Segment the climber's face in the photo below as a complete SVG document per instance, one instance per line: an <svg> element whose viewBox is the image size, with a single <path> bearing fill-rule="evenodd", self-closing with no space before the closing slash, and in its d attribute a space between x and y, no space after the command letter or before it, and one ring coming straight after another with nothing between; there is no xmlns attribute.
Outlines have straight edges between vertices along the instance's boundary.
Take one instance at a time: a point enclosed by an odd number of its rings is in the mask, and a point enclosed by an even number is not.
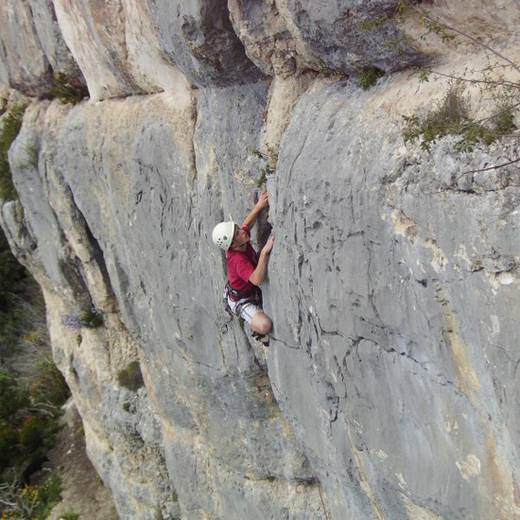
<svg viewBox="0 0 520 520"><path fill-rule="evenodd" d="M230 248L236 250L244 250L250 238L246 231L236 225L235 226L234 236Z"/></svg>

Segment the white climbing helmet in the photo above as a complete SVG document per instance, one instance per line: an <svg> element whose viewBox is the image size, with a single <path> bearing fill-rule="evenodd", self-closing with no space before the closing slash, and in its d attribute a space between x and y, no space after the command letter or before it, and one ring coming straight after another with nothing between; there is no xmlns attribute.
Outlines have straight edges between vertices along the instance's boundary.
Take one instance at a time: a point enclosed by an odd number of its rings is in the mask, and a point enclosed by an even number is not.
<svg viewBox="0 0 520 520"><path fill-rule="evenodd" d="M212 239L215 245L226 251L228 250L233 240L234 233L235 227L235 223L231 221L223 222L216 225L213 230L212 235Z"/></svg>

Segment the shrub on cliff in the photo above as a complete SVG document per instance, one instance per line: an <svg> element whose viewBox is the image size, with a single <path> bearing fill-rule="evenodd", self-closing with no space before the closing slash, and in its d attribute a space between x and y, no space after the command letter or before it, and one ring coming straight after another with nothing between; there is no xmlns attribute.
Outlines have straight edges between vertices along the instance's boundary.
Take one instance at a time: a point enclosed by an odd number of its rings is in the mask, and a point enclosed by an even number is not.
<svg viewBox="0 0 520 520"><path fill-rule="evenodd" d="M58 418L61 413L61 406L70 394L62 376L51 361L40 364L37 372L30 380L28 384L23 384L19 382L18 378L4 371L0 371L0 473L10 466L21 467L25 464L40 457L54 444L55 436L58 430Z"/></svg>
<svg viewBox="0 0 520 520"><path fill-rule="evenodd" d="M26 485L20 490L15 482L10 483L6 482L0 484L0 501L2 505L2 510L0 513L0 520L43 520L47 518L54 507L61 499L61 480L56 474L50 474L42 484L36 485Z"/></svg>
<svg viewBox="0 0 520 520"><path fill-rule="evenodd" d="M511 105L503 105L497 112L497 117L485 124L481 121L477 121L469 116L469 102L460 87L452 86L438 105L431 111L422 117L416 115L404 116L407 125L403 133L404 140L413 142L421 137L421 147L426 150L430 150L431 145L435 140L447 135L459 135L463 137L456 147L460 151L470 151L475 143L482 142L488 145L510 133L516 128Z"/></svg>
<svg viewBox="0 0 520 520"><path fill-rule="evenodd" d="M144 383L139 363L138 361L133 361L124 369L118 372L117 377L119 384L124 387L134 392L135 392L144 385Z"/></svg>
<svg viewBox="0 0 520 520"><path fill-rule="evenodd" d="M86 307L77 313L73 312L62 316L62 324L72 330L79 331L82 327L91 328L97 328L103 326L104 322L103 314L99 310L92 306L90 307Z"/></svg>
<svg viewBox="0 0 520 520"><path fill-rule="evenodd" d="M520 66L501 50L492 39L473 35L465 31L458 25L449 25L412 0L400 0L396 12L397 16L406 13L416 15L426 32L419 37L424 40L429 35L434 35L440 39L442 43L457 46L461 41L479 47L485 53L489 64L482 69L447 72L437 70L432 66L421 69L418 74L421 81L429 81L430 77L439 78L448 78L452 83L441 103L428 113L421 117L416 114L404 117L406 124L403 134L405 142L421 138L421 147L428 151L432 142L446 135L458 135L462 137L456 147L456 151L471 151L476 143L490 144L506 136L511 135L517 130L514 120L520 104L520 81L508 78L504 73L520 73ZM479 90L482 98L490 105L491 111L488 116L477 120L470 116L469 102L463 92L463 85L471 85ZM505 162L481 169L464 172L464 174L496 169L520 162L520 156Z"/></svg>
<svg viewBox="0 0 520 520"><path fill-rule="evenodd" d="M0 199L6 200L14 200L18 197L12 181L11 171L8 160L8 150L18 134L21 127L26 105L16 105L9 110L4 115L1 122L0 135Z"/></svg>
<svg viewBox="0 0 520 520"><path fill-rule="evenodd" d="M370 88L376 84L378 79L384 76L385 72L381 69L377 67L373 66L368 66L360 69L357 74L357 81L360 87L366 90Z"/></svg>
<svg viewBox="0 0 520 520"><path fill-rule="evenodd" d="M23 266L19 264L11 252L6 239L0 228L0 357L9 356L21 342L29 330L35 334L35 325L45 330L43 299L36 284Z"/></svg>
<svg viewBox="0 0 520 520"><path fill-rule="evenodd" d="M74 104L78 103L89 95L88 88L75 78L71 78L62 73L55 73L53 76L53 85L49 92L48 97L58 99L63 103L70 103Z"/></svg>
<svg viewBox="0 0 520 520"><path fill-rule="evenodd" d="M51 410L54 406L56 410L64 404L70 395L69 389L61 373L50 358L45 358L38 363L37 370L30 382L28 387L29 395L34 404L43 403ZM54 411L55 416L57 411Z"/></svg>

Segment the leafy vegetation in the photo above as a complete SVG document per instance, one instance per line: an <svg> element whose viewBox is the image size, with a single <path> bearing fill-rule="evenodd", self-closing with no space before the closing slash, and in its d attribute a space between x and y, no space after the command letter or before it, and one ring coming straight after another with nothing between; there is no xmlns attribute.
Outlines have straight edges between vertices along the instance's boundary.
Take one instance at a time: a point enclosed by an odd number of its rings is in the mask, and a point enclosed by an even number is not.
<svg viewBox="0 0 520 520"><path fill-rule="evenodd" d="M6 483L0 486L0 496L4 509L1 513L0 520L45 520L48 516L55 505L61 501L61 480L56 474L50 474L42 484L36 485L26 485L20 490L14 485Z"/></svg>
<svg viewBox="0 0 520 520"><path fill-rule="evenodd" d="M59 517L58 520L78 520L80 516L78 513L71 512L67 512Z"/></svg>
<svg viewBox="0 0 520 520"><path fill-rule="evenodd" d="M48 450L54 446L57 433L60 427L58 421L61 411L60 407L70 394L63 378L50 360L40 366L35 377L30 379L28 383L21 382L19 378L0 370L0 474L2 483L0 487L0 503L4 508L1 518L16 519L44 519L60 498L61 484L57 476L51 476L43 484L35 485L23 484L31 468L38 468Z"/></svg>
<svg viewBox="0 0 520 520"><path fill-rule="evenodd" d="M49 97L58 99L63 103L68 103L77 104L89 95L87 87L77 80L62 73L55 73L53 76L53 85L49 93Z"/></svg>
<svg viewBox="0 0 520 520"><path fill-rule="evenodd" d="M80 321L83 326L89 328L96 328L102 326L104 322L102 313L94 307L90 307L80 311L79 316Z"/></svg>
<svg viewBox="0 0 520 520"><path fill-rule="evenodd" d="M8 159L8 150L18 134L22 124L23 115L27 105L20 104L11 108L3 117L0 130L0 199L9 200L13 200L17 199L17 194L12 181L12 177Z"/></svg>
<svg viewBox="0 0 520 520"><path fill-rule="evenodd" d="M117 379L120 385L134 392L135 392L144 385L144 381L142 375L139 362L137 361L132 361L126 368L119 371L117 375Z"/></svg>
<svg viewBox="0 0 520 520"><path fill-rule="evenodd" d="M61 414L61 406L70 394L63 377L51 361L47 360L39 368L35 377L26 384L19 382L19 378L0 370L0 474L9 468L18 470L42 457L54 444L56 434L59 430L58 419Z"/></svg>
<svg viewBox="0 0 520 520"><path fill-rule="evenodd" d="M423 41L429 35L436 35L442 43L453 46L465 41L482 49L487 55L488 65L479 71L468 70L451 72L438 71L433 68L424 68L418 71L420 81L427 82L431 79L448 78L451 82L443 99L424 115L415 114L403 117L406 124L402 134L405 141L420 140L422 149L429 150L434 141L447 135L454 135L462 137L455 146L456 151L471 151L477 143L490 144L508 135L516 135L515 116L520 105L520 83L505 79L505 73L513 71L520 72L520 66L493 46L493 42L474 37L457 26L450 26L434 16L410 0L401 0L396 11L396 15L412 12L419 16L419 20L425 31L420 37ZM480 92L480 96L490 108L490 115L484 118L476 119L471 116L470 100L465 87L471 85L474 93ZM484 169L489 170L520 162L520 157Z"/></svg>
<svg viewBox="0 0 520 520"><path fill-rule="evenodd" d="M373 31L377 29L389 21L389 15L383 14L378 16L370 18L367 18L359 22L357 25L358 28L363 31Z"/></svg>
<svg viewBox="0 0 520 520"><path fill-rule="evenodd" d="M31 473L40 467L48 450L54 445L59 426L62 405L69 396L69 391L61 374L52 361L49 353L41 350L46 338L43 300L35 282L11 254L5 236L0 231L0 354L4 362L0 375L0 489L1 519L44 519L59 498L59 479L52 477L40 485L28 485L28 479ZM25 365L21 364L20 354L27 350L31 351L24 360ZM11 368L11 359L16 351L17 369Z"/></svg>
<svg viewBox="0 0 520 520"><path fill-rule="evenodd" d="M271 166L271 162L276 163L277 157L272 155L274 152L269 148L267 155L256 149L251 150L251 154L258 158L262 160L263 166L259 168L260 175L255 179L255 184L257 188L261 188L266 182L269 175L273 175L275 173L275 169Z"/></svg>
<svg viewBox="0 0 520 520"><path fill-rule="evenodd" d="M460 151L470 151L478 141L488 145L515 130L513 109L510 105L502 107L497 113L497 117L489 120L487 125L473 119L469 116L469 101L458 87L451 87L438 105L423 117L415 115L403 117L407 124L403 133L404 141L414 141L420 138L422 148L429 151L432 143L436 140L447 135L462 135L461 141L457 144L456 149Z"/></svg>
<svg viewBox="0 0 520 520"><path fill-rule="evenodd" d="M4 355L14 347L25 330L27 330L30 324L31 317L28 312L24 309L23 302L30 291L30 278L25 268L18 263L12 254L4 234L0 228L0 355ZM37 304L36 298L34 300L35 304Z"/></svg>
<svg viewBox="0 0 520 520"><path fill-rule="evenodd" d="M104 320L102 313L93 306L82 309L79 313L71 313L67 314L62 317L62 324L70 329L79 331L82 327L91 328L97 328L103 326ZM81 341L81 335L77 335L78 345Z"/></svg>
<svg viewBox="0 0 520 520"><path fill-rule="evenodd" d="M378 79L384 76L385 72L377 67L373 66L367 66L359 69L357 76L357 80L360 87L366 90L375 85Z"/></svg>

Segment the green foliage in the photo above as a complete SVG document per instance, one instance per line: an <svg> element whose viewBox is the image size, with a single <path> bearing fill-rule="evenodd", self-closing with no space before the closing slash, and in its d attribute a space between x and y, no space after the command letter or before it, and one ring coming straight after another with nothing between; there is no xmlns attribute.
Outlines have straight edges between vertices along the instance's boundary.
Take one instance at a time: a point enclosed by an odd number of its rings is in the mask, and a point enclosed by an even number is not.
<svg viewBox="0 0 520 520"><path fill-rule="evenodd" d="M0 471L4 468L8 467L10 463L18 453L18 431L10 424L6 421L0 419Z"/></svg>
<svg viewBox="0 0 520 520"><path fill-rule="evenodd" d="M441 39L443 43L449 42L455 39L455 35L444 25L438 21L431 18L425 15L421 15L420 20L421 24L426 28L426 34L422 35L420 39L425 39L428 34L432 33L437 35Z"/></svg>
<svg viewBox="0 0 520 520"><path fill-rule="evenodd" d="M251 154L258 158L262 159L266 159L267 157L266 155L261 152L257 149L252 149L251 152Z"/></svg>
<svg viewBox="0 0 520 520"><path fill-rule="evenodd" d="M373 66L367 66L362 68L358 70L357 79L358 83L365 91L374 85L380 77L384 76L385 72L377 67Z"/></svg>
<svg viewBox="0 0 520 520"><path fill-rule="evenodd" d="M384 14L379 16L365 19L358 23L357 22L357 26L360 30L367 31L371 31L375 30L385 24L389 20L388 15Z"/></svg>
<svg viewBox="0 0 520 520"><path fill-rule="evenodd" d="M429 151L433 142L438 139L447 135L461 135L462 139L455 148L459 151L471 151L478 141L488 145L515 129L513 109L512 105L502 106L494 118L495 122L488 126L472 119L469 115L469 102L458 87L451 87L438 105L430 112L420 119L417 115L403 116L406 124L403 134L404 142L413 142L421 137L421 147L425 150Z"/></svg>
<svg viewBox="0 0 520 520"><path fill-rule="evenodd" d="M59 99L63 103L68 103L77 104L89 95L88 90L85 86L75 79L67 77L64 73L55 73L53 77L53 85L49 93L50 97Z"/></svg>
<svg viewBox="0 0 520 520"><path fill-rule="evenodd" d="M67 512L59 517L58 520L78 520L80 516L78 513L71 512Z"/></svg>
<svg viewBox="0 0 520 520"><path fill-rule="evenodd" d="M9 295L12 293L20 293L20 282L26 278L27 273L23 266L20 265L12 254L6 239L1 229L0 230L0 312L8 307Z"/></svg>
<svg viewBox="0 0 520 520"><path fill-rule="evenodd" d="M104 321L103 316L100 311L93 307L82 309L79 314L79 321L83 327L92 328L97 328L103 326Z"/></svg>
<svg viewBox="0 0 520 520"><path fill-rule="evenodd" d="M274 168L270 164L266 164L267 161L269 161L272 150L269 150L269 154L265 154L256 149L251 150L251 154L264 161L264 166L260 169L260 173L256 180L255 179L255 184L257 188L261 188L265 183L267 179L267 176L274 174L275 172ZM271 158L272 160L272 154Z"/></svg>
<svg viewBox="0 0 520 520"><path fill-rule="evenodd" d="M261 188L266 182L267 180L267 176L270 175L274 174L274 169L272 168L268 165L267 165L262 169L260 170L260 174L258 178L256 180L255 184L257 188Z"/></svg>
<svg viewBox="0 0 520 520"><path fill-rule="evenodd" d="M15 506L8 513L4 512L6 518L10 519L23 520L29 519L34 520L45 520L48 516L55 505L61 501L61 480L56 474L51 474L43 484L39 485L27 485L17 494Z"/></svg>
<svg viewBox="0 0 520 520"><path fill-rule="evenodd" d="M28 406L29 404L29 396L25 389L21 388L16 379L4 371L0 371L0 419L7 421L11 420L17 411Z"/></svg>
<svg viewBox="0 0 520 520"><path fill-rule="evenodd" d="M17 480L10 479L3 481L0 490L0 500L4 508L0 517L1 520L45 520L49 515L54 506L61 501L61 479L52 472L42 484L32 485L25 485L22 489L19 485Z"/></svg>
<svg viewBox="0 0 520 520"><path fill-rule="evenodd" d="M22 124L23 115L27 105L16 105L9 110L3 117L0 132L0 199L9 200L13 200L17 199L17 194L13 184L11 172L8 160L8 150L18 134Z"/></svg>
<svg viewBox="0 0 520 520"><path fill-rule="evenodd" d="M56 434L59 428L57 419L62 412L59 407L70 394L63 379L51 361L46 361L38 370L34 380L27 386L21 384L12 376L4 372L0 372L0 472L9 466L21 464L25 461L37 458L54 445Z"/></svg>
<svg viewBox="0 0 520 520"><path fill-rule="evenodd" d="M24 420L19 431L19 441L21 445L26 451L33 452L39 449L45 437L45 421L41 418L34 416L27 416Z"/></svg>
<svg viewBox="0 0 520 520"><path fill-rule="evenodd" d="M42 338L46 336L44 317L44 304L42 295L36 283L23 266L19 264L11 252L1 229L0 230L0 357L8 356L23 345L40 343Z"/></svg>
<svg viewBox="0 0 520 520"><path fill-rule="evenodd" d="M431 73L431 71L427 69L422 69L418 71L418 78L421 83L429 82Z"/></svg>
<svg viewBox="0 0 520 520"><path fill-rule="evenodd" d="M316 62L315 69L318 73L326 77L330 77L336 75L338 72L331 68L329 66L325 61L320 58L316 58Z"/></svg>
<svg viewBox="0 0 520 520"><path fill-rule="evenodd" d="M266 182L267 178L267 172L264 168L264 170L261 170L261 172L259 176L256 180L255 184L257 188L259 188Z"/></svg>
<svg viewBox="0 0 520 520"><path fill-rule="evenodd" d="M132 361L126 368L119 371L117 375L117 379L120 385L134 392L135 392L144 385L144 383L141 371L139 361Z"/></svg>
<svg viewBox="0 0 520 520"><path fill-rule="evenodd" d="M384 43L384 47L397 53L402 54L407 50L413 47L414 41L409 35L403 34L399 34L398 36L387 39Z"/></svg>
<svg viewBox="0 0 520 520"><path fill-rule="evenodd" d="M507 134L517 129L517 127L514 122L515 116L513 106L511 102L503 101L498 107L497 111L492 119L495 125L494 129L501 135Z"/></svg>
<svg viewBox="0 0 520 520"><path fill-rule="evenodd" d="M46 358L38 364L37 370L29 385L29 392L32 402L37 403L43 403L51 405L57 409L63 405L70 396L70 391L62 374L50 358Z"/></svg>
<svg viewBox="0 0 520 520"><path fill-rule="evenodd" d="M405 0L399 0L396 5L394 9L394 11L396 15L401 15L405 13L409 10L410 6L409 1Z"/></svg>

